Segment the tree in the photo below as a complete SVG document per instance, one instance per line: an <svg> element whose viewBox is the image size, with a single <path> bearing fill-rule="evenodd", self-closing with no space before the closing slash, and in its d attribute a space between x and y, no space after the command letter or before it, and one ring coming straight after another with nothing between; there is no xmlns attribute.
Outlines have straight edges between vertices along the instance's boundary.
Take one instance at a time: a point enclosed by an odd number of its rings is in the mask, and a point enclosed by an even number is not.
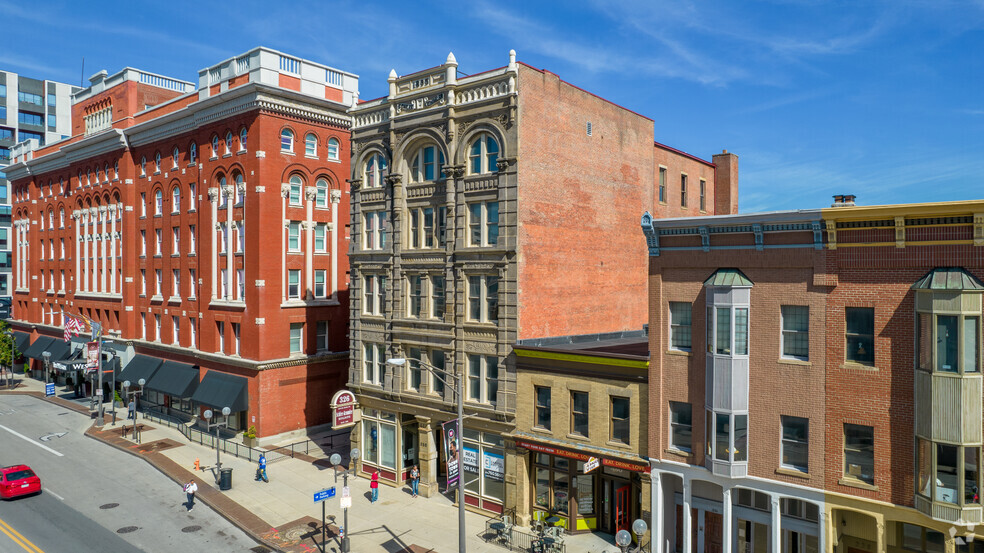
<svg viewBox="0 0 984 553"><path fill-rule="evenodd" d="M13 381L13 363L21 354L16 345L10 326L6 321L0 320L0 371L5 369L9 372L9 376L7 380L8 387L12 385Z"/></svg>

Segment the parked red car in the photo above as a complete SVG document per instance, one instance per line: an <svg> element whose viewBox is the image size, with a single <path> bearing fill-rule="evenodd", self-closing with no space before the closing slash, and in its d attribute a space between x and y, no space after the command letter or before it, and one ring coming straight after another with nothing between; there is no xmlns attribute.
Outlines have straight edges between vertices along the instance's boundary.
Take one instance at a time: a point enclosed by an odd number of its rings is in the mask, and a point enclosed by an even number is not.
<svg viewBox="0 0 984 553"><path fill-rule="evenodd" d="M7 499L41 492L41 483L40 479L28 465L15 465L0 469L0 498Z"/></svg>

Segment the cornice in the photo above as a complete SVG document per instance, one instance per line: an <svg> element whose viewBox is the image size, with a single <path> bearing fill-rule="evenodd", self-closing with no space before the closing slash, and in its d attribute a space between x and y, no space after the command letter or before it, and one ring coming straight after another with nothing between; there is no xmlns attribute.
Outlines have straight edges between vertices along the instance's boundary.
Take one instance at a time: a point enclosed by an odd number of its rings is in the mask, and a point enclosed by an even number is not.
<svg viewBox="0 0 984 553"><path fill-rule="evenodd" d="M88 159L116 150L124 150L128 147L126 137L122 129L108 129L73 143L67 144L56 151L35 159L9 166L5 170L9 180L15 180L62 169L77 161Z"/></svg>

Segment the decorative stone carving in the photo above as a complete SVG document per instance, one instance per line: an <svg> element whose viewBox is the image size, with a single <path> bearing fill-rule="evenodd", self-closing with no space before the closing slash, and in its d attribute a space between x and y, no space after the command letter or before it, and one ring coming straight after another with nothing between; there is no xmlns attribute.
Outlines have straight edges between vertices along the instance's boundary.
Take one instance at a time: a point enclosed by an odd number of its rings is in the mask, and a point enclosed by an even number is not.
<svg viewBox="0 0 984 553"><path fill-rule="evenodd" d="M281 190L281 195L283 198L287 198L290 192L290 187L292 186L288 183L282 183Z"/></svg>
<svg viewBox="0 0 984 553"><path fill-rule="evenodd" d="M337 189L332 189L330 192L330 199L331 203L339 203L341 198L342 193L341 190Z"/></svg>
<svg viewBox="0 0 984 553"><path fill-rule="evenodd" d="M222 191L226 198L233 198L235 190L233 185L226 185L223 189Z"/></svg>
<svg viewBox="0 0 984 553"><path fill-rule="evenodd" d="M356 192L360 190L362 181L359 179L347 179L348 184L349 183L351 192Z"/></svg>
<svg viewBox="0 0 984 553"><path fill-rule="evenodd" d="M219 189L214 187L208 189L207 194L210 202L214 203L217 202L219 195Z"/></svg>
<svg viewBox="0 0 984 553"><path fill-rule="evenodd" d="M498 158L496 162L497 168L499 172L503 172L508 168L510 164L510 160L506 158Z"/></svg>
<svg viewBox="0 0 984 553"><path fill-rule="evenodd" d="M306 187L305 190L305 199L308 201L314 201L317 197L317 189L314 187Z"/></svg>
<svg viewBox="0 0 984 553"><path fill-rule="evenodd" d="M402 182L402 175L397 173L393 173L385 177L386 183L393 186L398 185Z"/></svg>

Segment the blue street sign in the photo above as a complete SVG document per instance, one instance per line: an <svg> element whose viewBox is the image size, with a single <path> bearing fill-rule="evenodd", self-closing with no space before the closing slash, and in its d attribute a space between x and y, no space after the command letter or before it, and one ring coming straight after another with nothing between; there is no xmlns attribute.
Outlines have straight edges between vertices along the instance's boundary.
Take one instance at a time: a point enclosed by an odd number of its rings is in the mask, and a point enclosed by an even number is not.
<svg viewBox="0 0 984 553"><path fill-rule="evenodd" d="M334 497L336 493L336 487L331 487L318 492L314 493L313 498L315 503L323 501L329 498Z"/></svg>
<svg viewBox="0 0 984 553"><path fill-rule="evenodd" d="M55 384L53 383L46 383L45 388L45 393L46 397L54 396L55 394Z"/></svg>

